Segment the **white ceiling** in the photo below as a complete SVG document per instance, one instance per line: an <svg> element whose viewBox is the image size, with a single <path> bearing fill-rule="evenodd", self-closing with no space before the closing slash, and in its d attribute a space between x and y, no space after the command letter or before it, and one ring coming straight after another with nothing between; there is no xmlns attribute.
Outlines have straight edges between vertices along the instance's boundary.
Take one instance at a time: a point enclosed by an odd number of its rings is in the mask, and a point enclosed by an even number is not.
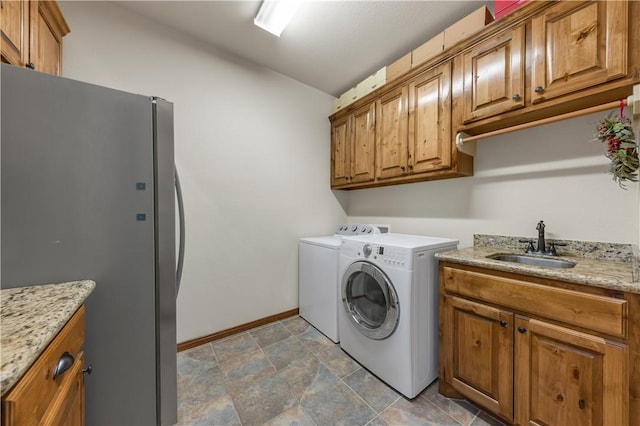
<svg viewBox="0 0 640 426"><path fill-rule="evenodd" d="M123 6L160 23L191 35L216 47L267 67L336 97L383 66L387 65L432 37L453 23L485 4L491 8L492 0L458 1L414 1L398 0L394 1L366 0L355 1L303 0L295 16L280 38L276 37L253 25L253 19L259 9L261 1L121 1Z"/></svg>

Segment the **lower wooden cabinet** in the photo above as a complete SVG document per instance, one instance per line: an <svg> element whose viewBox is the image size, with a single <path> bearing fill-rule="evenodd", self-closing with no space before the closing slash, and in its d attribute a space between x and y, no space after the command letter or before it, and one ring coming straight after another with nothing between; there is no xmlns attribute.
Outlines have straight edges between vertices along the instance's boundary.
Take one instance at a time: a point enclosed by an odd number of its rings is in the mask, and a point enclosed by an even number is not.
<svg viewBox="0 0 640 426"><path fill-rule="evenodd" d="M440 291L439 358L440 392L449 397L464 397L504 420L517 425L628 425L636 421L640 406L632 394L637 392L640 372L630 365L638 360L639 345L637 323L638 313L629 314L629 306L640 307L638 295L619 293L609 295L605 289L586 288L580 292L581 286L466 266L443 263L440 267Z"/></svg>
<svg viewBox="0 0 640 426"><path fill-rule="evenodd" d="M508 311L452 296L444 299L444 323L450 325L450 344L441 348L450 360L450 384L463 395L508 420L513 420L513 314Z"/></svg>
<svg viewBox="0 0 640 426"><path fill-rule="evenodd" d="M24 375L2 399L2 426L23 425L84 425L84 381L83 374L84 354L82 350L85 333L85 309L82 305ZM70 361L70 367L57 375L53 374L55 367L64 356Z"/></svg>
<svg viewBox="0 0 640 426"><path fill-rule="evenodd" d="M627 365L628 355L627 345L609 341L605 338L525 317L515 317L515 376L516 396L515 419L517 424L556 425L629 425L627 401L629 396L628 369Z"/></svg>

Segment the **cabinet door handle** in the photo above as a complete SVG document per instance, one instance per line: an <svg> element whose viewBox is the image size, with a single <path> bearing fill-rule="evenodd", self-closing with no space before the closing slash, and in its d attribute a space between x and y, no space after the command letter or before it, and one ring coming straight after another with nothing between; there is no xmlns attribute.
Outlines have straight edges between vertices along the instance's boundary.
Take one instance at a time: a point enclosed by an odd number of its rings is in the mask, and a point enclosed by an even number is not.
<svg viewBox="0 0 640 426"><path fill-rule="evenodd" d="M581 399L580 401L579 399L579 404L578 404L580 409L584 409L585 407L585 401Z"/></svg>
<svg viewBox="0 0 640 426"><path fill-rule="evenodd" d="M535 93L541 94L544 90L542 86L538 86L534 89Z"/></svg>
<svg viewBox="0 0 640 426"><path fill-rule="evenodd" d="M34 70L35 69L35 65L31 62L30 62L25 65L26 68Z"/></svg>
<svg viewBox="0 0 640 426"><path fill-rule="evenodd" d="M409 170L412 170L413 169L413 165L411 163L409 164L408 165Z"/></svg>
<svg viewBox="0 0 640 426"><path fill-rule="evenodd" d="M516 95L515 93L512 97L512 98L515 102L516 101L520 100L520 95L516 93Z"/></svg>
<svg viewBox="0 0 640 426"><path fill-rule="evenodd" d="M521 326L520 326L516 329L522 334L523 334L527 331L525 327Z"/></svg>
<svg viewBox="0 0 640 426"><path fill-rule="evenodd" d="M507 321L503 320L500 321L500 326L504 328L506 328L508 325Z"/></svg>
<svg viewBox="0 0 640 426"><path fill-rule="evenodd" d="M401 171L405 171L405 166L400 166Z"/></svg>
<svg viewBox="0 0 640 426"><path fill-rule="evenodd" d="M83 369L82 372L83 374L87 374L91 375L93 370L93 366L90 364L86 367L88 368Z"/></svg>
<svg viewBox="0 0 640 426"><path fill-rule="evenodd" d="M68 352L64 352L61 356L54 368L53 375L54 381L58 376L62 374L66 371L73 365L74 361L74 357L70 354Z"/></svg>

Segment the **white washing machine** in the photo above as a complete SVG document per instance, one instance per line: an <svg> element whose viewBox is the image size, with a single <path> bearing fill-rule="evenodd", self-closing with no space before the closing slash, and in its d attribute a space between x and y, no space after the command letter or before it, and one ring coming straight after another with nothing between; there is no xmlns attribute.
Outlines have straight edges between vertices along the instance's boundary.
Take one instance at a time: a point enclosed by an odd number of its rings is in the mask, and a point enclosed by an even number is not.
<svg viewBox="0 0 640 426"><path fill-rule="evenodd" d="M339 226L334 235L328 236L299 238L299 315L310 323L334 342L339 343L338 312L340 288L340 277L338 273L339 252L342 236L367 235L381 234L380 228L372 225L358 224L344 224Z"/></svg>
<svg viewBox="0 0 640 426"><path fill-rule="evenodd" d="M339 271L341 278L341 302L339 322L340 344L345 351L374 374L408 398L413 398L438 377L437 357L438 325L437 305L438 301L438 265L435 253L457 248L458 240L397 234L383 234L370 237L359 236L343 238L340 251Z"/></svg>

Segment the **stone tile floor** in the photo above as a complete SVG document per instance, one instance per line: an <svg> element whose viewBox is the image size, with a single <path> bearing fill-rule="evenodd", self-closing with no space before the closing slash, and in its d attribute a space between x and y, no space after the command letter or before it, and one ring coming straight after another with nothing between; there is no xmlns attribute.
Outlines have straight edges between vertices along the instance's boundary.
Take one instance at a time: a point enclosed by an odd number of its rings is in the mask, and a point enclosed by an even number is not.
<svg viewBox="0 0 640 426"><path fill-rule="evenodd" d="M466 401L445 398L437 392L437 380L413 400L406 399L370 373L340 349L339 344L335 344L301 318L295 316L178 353L178 425L299 425L303 426L354 425L382 426L387 425L467 425L477 426L502 424Z"/></svg>

